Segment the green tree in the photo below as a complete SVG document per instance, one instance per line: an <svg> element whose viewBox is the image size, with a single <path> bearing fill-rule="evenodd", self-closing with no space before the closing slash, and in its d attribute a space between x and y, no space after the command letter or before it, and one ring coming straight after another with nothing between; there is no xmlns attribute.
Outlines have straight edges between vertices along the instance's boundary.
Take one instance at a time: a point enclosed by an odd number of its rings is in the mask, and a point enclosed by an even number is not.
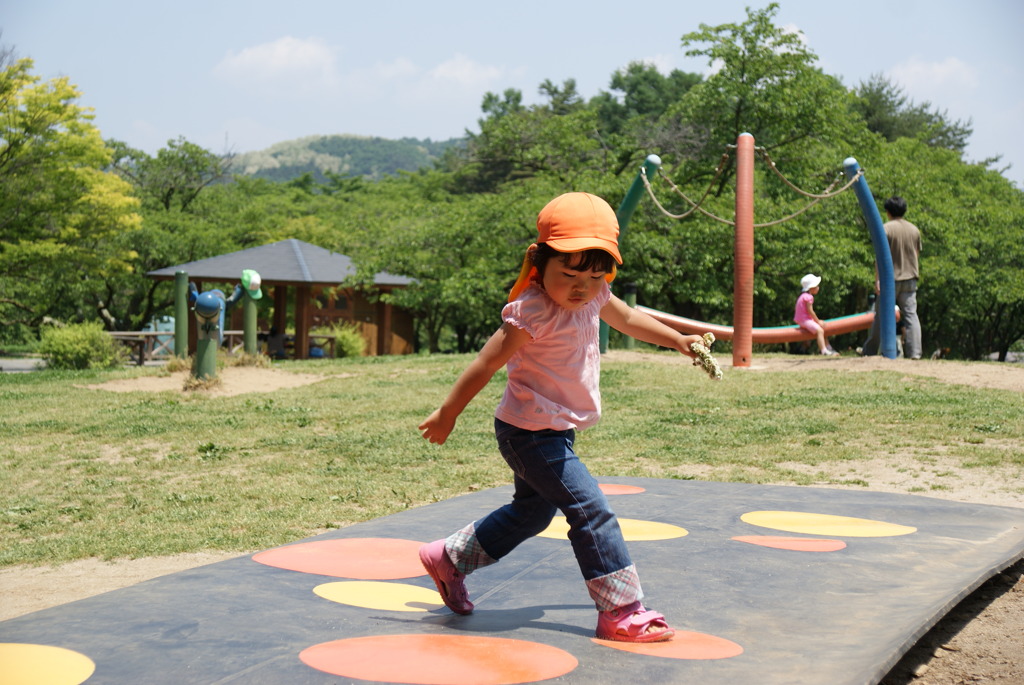
<svg viewBox="0 0 1024 685"><path fill-rule="evenodd" d="M112 151L114 169L134 186L147 204L154 204L166 211L172 210L187 211L190 205L206 187L229 178L231 155L220 156L180 137L175 140L168 141L167 147L161 149L152 157L119 141L112 140L108 143Z"/></svg>
<svg viewBox="0 0 1024 685"><path fill-rule="evenodd" d="M875 74L867 81L860 84L856 91L857 98L852 102L852 109L863 117L869 129L883 136L887 141L892 142L901 137L916 138L931 146L949 149L962 154L973 131L970 121L949 121L946 113L933 110L930 103L914 104L900 88L880 74Z"/></svg>
<svg viewBox="0 0 1024 685"><path fill-rule="evenodd" d="M492 192L505 183L545 175L552 175L569 184L582 173L602 167L607 163L599 141L597 113L583 102L576 90L575 80L569 78L559 87L547 79L538 90L549 99L547 103L525 108L521 104L521 94L513 89L506 90L503 99L489 92L484 98L483 109L488 116L479 120L480 130L479 134L470 134L466 151L454 164L446 167L454 172L451 188L459 192Z"/></svg>
<svg viewBox="0 0 1024 685"><path fill-rule="evenodd" d="M611 153L617 161L615 171L616 175L638 164L653 150L672 159L688 159L696 156L704 146L704 132L699 127L684 121L678 116L665 116L666 112L702 79L699 75L675 70L665 77L654 65L641 62L631 62L626 68L616 71L610 82L611 92L601 92L589 101L589 107L597 113L603 147Z"/></svg>
<svg viewBox="0 0 1024 685"><path fill-rule="evenodd" d="M500 193L440 195L425 175L412 178L417 194L408 198L417 211L399 218L391 227L378 227L379 242L352 254L364 283L377 272L384 270L416 279L414 285L385 296L389 301L414 313L421 338L432 353L448 348L466 352L478 349L500 324L500 310L517 275L526 249L535 238L536 213L556 192L550 182L540 179L505 185ZM422 204L422 189L429 193L432 201Z"/></svg>
<svg viewBox="0 0 1024 685"><path fill-rule="evenodd" d="M602 91L590 101L589 106L597 109L602 131L609 133L621 132L627 122L639 119L649 121L660 117L687 92L702 80L700 75L674 70L667 75L662 75L655 65L638 61L634 61L614 73L610 80L610 92Z"/></svg>
<svg viewBox="0 0 1024 685"><path fill-rule="evenodd" d="M821 173L823 152L839 143L856 144L864 126L851 126L847 113L851 96L838 80L821 72L815 65L818 57L805 46L800 36L772 24L779 5L774 2L762 10L747 9L747 20L740 24L700 25L700 30L683 35L682 42L688 57L706 57L709 66L717 68L716 72L690 89L669 112L706 129L706 145L702 155L681 168L681 178L709 178L715 162L728 145L734 144L741 133L751 133L757 145L768 151L777 162L782 163L802 182ZM730 173L720 177L720 189L731 179Z"/></svg>
<svg viewBox="0 0 1024 685"><path fill-rule="evenodd" d="M539 87L539 92L547 97L549 102L548 108L554 115L565 115L583 109L586 104L578 92L575 79L568 79L559 87L547 78Z"/></svg>
<svg viewBox="0 0 1024 685"><path fill-rule="evenodd" d="M147 278L146 272L175 264L209 257L239 248L237 216L221 216L217 210L218 202L204 203L205 195L226 181L231 158L214 154L182 138L177 138L152 156L114 140L107 142L113 172L132 186L135 195L141 199L142 229L133 235L118 235L111 238L111 245L132 250L131 270L109 274L97 284L97 300L103 304L100 313L109 328L136 330L173 305L173 290L170 284Z"/></svg>
<svg viewBox="0 0 1024 685"><path fill-rule="evenodd" d="M845 157L871 158L882 143L850 109L852 95L839 81L816 68L817 58L799 36L773 24L777 3L760 10L747 10L746 21L715 26L704 25L681 38L689 56L705 57L715 73L688 88L658 119L671 131L690 127L692 143L662 154L666 174L690 200L704 199L702 208L722 221L694 211L684 220L667 219L647 203L639 208L623 247L627 262L622 275L637 282L640 300L692 318L728 324L732 321L733 255L735 199L735 154L732 147L741 133L753 134L758 153L755 165L755 223L772 224L755 229L754 325L773 326L791 322L795 283L807 271L828 271L830 283L820 299L822 311L845 315L866 306L866 293L860 284L871 267L863 221L853 198L829 200L789 221L780 221L803 210L811 202L792 187L819 194L840 177ZM659 179L651 179L656 192L677 215L692 210L689 202L675 196Z"/></svg>
<svg viewBox="0 0 1024 685"><path fill-rule="evenodd" d="M127 183L105 170L111 158L88 109L76 104L80 94L64 77L45 82L31 73L33 62L28 59L13 61L8 58L0 63L0 287L0 315L5 335L15 323L35 327L45 316L75 320L90 319L90 312L103 310L103 303L95 299L94 284L109 276L127 271L135 254L128 245L114 246L112 238L136 232L141 224L136 202Z"/></svg>
<svg viewBox="0 0 1024 685"><path fill-rule="evenodd" d="M879 180L871 185L879 206L889 195L902 195L910 205L906 216L922 231L921 275L918 298L925 348L950 347L955 356L978 360L993 352L1004 358L1011 345L1024 336L1024 193L1002 176L980 164L963 164L957 152L931 146L920 140L901 138L886 146L875 163L879 168Z"/></svg>

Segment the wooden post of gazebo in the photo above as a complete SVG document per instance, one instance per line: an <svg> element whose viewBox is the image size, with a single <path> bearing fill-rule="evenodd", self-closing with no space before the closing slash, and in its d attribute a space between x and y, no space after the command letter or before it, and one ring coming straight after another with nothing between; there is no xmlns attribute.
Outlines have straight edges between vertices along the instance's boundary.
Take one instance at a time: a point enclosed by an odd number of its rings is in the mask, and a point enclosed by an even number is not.
<svg viewBox="0 0 1024 685"><path fill-rule="evenodd" d="M274 286L274 313L272 325L282 337L285 334L287 322L287 286L279 284Z"/></svg>
<svg viewBox="0 0 1024 685"><path fill-rule="evenodd" d="M311 303L311 287L307 285L296 286L295 305L295 317L296 329L294 353L294 359L306 359L309 355L309 328L312 322L311 317L312 312Z"/></svg>

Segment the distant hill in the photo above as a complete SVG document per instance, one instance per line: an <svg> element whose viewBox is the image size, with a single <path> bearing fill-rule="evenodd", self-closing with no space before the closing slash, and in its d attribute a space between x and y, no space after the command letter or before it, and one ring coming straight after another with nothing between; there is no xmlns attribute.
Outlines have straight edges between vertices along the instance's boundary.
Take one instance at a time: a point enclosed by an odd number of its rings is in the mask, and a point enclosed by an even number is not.
<svg viewBox="0 0 1024 685"><path fill-rule="evenodd" d="M357 176L375 180L402 170L412 172L424 167L429 167L442 156L447 148L466 144L464 139L452 139L440 142L410 138L397 140L349 135L327 135L309 137L278 143L263 151L237 154L232 161L232 169L234 173L281 182L288 181L311 172L320 183L326 181L325 171L345 176Z"/></svg>

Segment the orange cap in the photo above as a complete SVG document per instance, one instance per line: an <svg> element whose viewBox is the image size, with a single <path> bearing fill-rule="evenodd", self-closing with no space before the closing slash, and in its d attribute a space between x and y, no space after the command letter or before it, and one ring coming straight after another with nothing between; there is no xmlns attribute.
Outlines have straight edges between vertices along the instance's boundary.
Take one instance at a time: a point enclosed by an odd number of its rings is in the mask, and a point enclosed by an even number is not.
<svg viewBox="0 0 1024 685"><path fill-rule="evenodd" d="M538 242L546 243L560 252L571 253L596 248L609 252L620 265L622 261L618 246L619 227L616 214L607 202L597 196L583 192L571 192L559 196L550 201L539 213L537 222Z"/></svg>
<svg viewBox="0 0 1024 685"><path fill-rule="evenodd" d="M540 212L537 219L538 243L545 243L561 253L572 253L592 249L606 250L620 265L622 260L618 247L619 228L616 214L607 202L597 196L583 192L569 192L554 198ZM528 285L537 274L537 270L532 265L528 251L524 259L518 279L511 289L508 301L513 301ZM610 284L615 276L615 269L605 277Z"/></svg>

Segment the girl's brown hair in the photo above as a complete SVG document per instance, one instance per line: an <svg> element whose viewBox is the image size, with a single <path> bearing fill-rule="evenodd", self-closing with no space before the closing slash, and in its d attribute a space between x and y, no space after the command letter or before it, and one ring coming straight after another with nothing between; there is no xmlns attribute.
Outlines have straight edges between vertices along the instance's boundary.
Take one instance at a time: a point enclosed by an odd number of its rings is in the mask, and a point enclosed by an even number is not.
<svg viewBox="0 0 1024 685"><path fill-rule="evenodd" d="M607 251L597 248L585 250L579 253L564 253L556 250L545 243L538 243L538 249L533 253L532 262L539 274L543 275L548 262L554 257L560 258L567 265L573 254L580 254L581 258L578 264L573 265L572 269L581 272L590 270L607 273L613 273L615 269L615 261L613 256Z"/></svg>

